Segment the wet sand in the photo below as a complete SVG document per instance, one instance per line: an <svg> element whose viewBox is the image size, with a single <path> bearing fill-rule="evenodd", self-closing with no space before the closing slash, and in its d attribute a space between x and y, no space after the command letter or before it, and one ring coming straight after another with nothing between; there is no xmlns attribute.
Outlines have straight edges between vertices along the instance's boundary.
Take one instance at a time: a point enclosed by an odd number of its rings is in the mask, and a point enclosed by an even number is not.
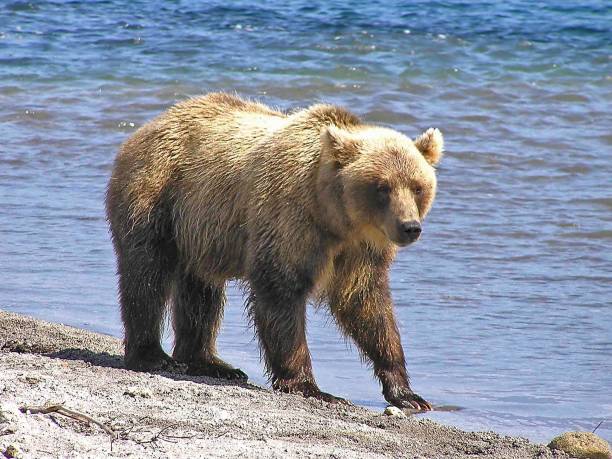
<svg viewBox="0 0 612 459"><path fill-rule="evenodd" d="M493 432L467 432L413 416L389 416L359 407L331 405L290 395L276 394L265 388L249 384L234 384L209 378L164 373L154 374L132 372L123 368L121 341L115 338L57 324L53 324L16 314L0 311L0 453L10 445L16 445L24 457L247 457L338 457L347 458L384 457L439 458L550 458L567 456L521 438L501 436ZM92 423L88 424L57 413L45 414L21 413L20 407L62 403L65 408L87 415L112 430L112 434Z"/></svg>

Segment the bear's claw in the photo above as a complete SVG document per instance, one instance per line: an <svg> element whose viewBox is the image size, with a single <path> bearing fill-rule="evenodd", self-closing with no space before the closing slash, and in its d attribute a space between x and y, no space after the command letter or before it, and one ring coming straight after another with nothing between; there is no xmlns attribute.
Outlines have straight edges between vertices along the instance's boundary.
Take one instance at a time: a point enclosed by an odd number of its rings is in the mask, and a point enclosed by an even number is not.
<svg viewBox="0 0 612 459"><path fill-rule="evenodd" d="M248 380L248 375L241 370L237 368L230 367L229 365L213 363L203 364L189 365L187 372L187 374L194 376L206 376L221 379L225 379L234 381L245 382Z"/></svg>
<svg viewBox="0 0 612 459"><path fill-rule="evenodd" d="M188 366L173 359L160 349L147 347L138 349L133 353L126 355L125 362L126 368L134 371L145 372L166 372L184 374L187 370Z"/></svg>
<svg viewBox="0 0 612 459"><path fill-rule="evenodd" d="M421 411L433 411L432 405L424 399L418 395L411 391L402 391L400 395L393 397L394 396L386 397L388 402L395 406L399 408L407 408L416 410Z"/></svg>
<svg viewBox="0 0 612 459"><path fill-rule="evenodd" d="M345 399L333 395L320 390L317 385L311 382L303 381L301 382L278 380L273 385L273 389L279 392L294 394L300 394L306 398L314 398L332 404L343 404L350 405L351 403Z"/></svg>

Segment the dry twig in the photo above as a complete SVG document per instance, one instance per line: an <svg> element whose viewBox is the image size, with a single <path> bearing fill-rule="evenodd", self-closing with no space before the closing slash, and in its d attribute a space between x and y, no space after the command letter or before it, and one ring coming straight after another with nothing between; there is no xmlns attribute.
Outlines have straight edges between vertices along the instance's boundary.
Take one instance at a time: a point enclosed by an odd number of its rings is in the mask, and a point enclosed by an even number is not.
<svg viewBox="0 0 612 459"><path fill-rule="evenodd" d="M42 406L23 406L18 409L23 413L40 414L45 414L56 413L76 420L88 424L94 424L101 428L106 433L115 439L116 435L116 432L105 424L85 414L66 408L61 404L49 404Z"/></svg>
<svg viewBox="0 0 612 459"><path fill-rule="evenodd" d="M595 433L598 428L606 421L606 419L602 419L598 424L593 430L592 433Z"/></svg>
<svg viewBox="0 0 612 459"><path fill-rule="evenodd" d="M180 439L192 439L197 437L194 435L173 435L166 433L171 429L176 427L179 423L173 423L162 428L156 433L151 432L147 427L135 424L125 429L118 431L118 437L115 439L127 440L132 441L140 445L145 446L150 445L155 448L159 447L158 442L161 441L175 443ZM142 439L137 437L144 435L143 434L149 438ZM145 417L140 420L141 423L149 418Z"/></svg>

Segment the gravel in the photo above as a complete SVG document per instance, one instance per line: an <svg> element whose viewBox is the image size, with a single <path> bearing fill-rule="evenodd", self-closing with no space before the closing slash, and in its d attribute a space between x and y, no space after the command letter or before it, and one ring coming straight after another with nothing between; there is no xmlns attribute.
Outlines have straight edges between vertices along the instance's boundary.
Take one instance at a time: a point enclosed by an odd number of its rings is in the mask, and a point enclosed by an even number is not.
<svg viewBox="0 0 612 459"><path fill-rule="evenodd" d="M169 373L137 373L123 368L122 343L118 339L62 325L49 323L16 314L0 311L0 454L16 451L19 457L138 457L155 458L178 457L246 457L279 458L295 457L360 458L404 457L409 458L564 458L568 456L522 438L501 436L493 432L467 432L413 416L388 415L354 406L333 405L292 395L278 394L256 385ZM43 407L49 404L62 404L66 409L85 415L113 430L113 436L94 423L76 419L59 413L36 414L26 411L27 407Z"/></svg>

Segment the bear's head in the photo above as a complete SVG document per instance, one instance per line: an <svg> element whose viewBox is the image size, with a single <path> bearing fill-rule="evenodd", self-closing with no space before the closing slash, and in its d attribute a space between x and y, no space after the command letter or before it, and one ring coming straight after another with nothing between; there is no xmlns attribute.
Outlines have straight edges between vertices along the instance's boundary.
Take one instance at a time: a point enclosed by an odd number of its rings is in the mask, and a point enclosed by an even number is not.
<svg viewBox="0 0 612 459"><path fill-rule="evenodd" d="M434 167L442 157L443 139L441 132L436 129L429 129L413 141L396 131L380 127L362 126L346 128L329 125L321 130L321 158L320 183L325 183L326 190L335 190L327 196L335 202L335 207L344 217L344 227L359 229L375 238L390 241L399 246L405 246L417 240L421 232L421 223L430 209L436 193L436 177Z"/></svg>

